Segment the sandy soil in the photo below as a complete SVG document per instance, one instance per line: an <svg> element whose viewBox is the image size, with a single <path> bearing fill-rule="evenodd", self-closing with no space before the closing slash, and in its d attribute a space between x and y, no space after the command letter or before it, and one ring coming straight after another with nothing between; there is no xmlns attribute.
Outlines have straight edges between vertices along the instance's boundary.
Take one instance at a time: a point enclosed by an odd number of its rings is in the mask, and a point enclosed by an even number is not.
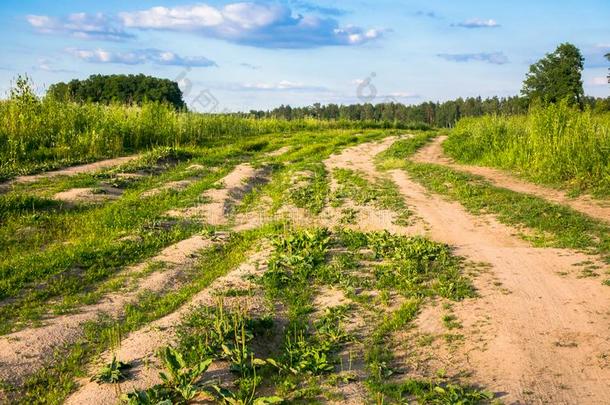
<svg viewBox="0 0 610 405"><path fill-rule="evenodd" d="M610 222L610 201L602 201L596 200L588 196L570 197L563 192L559 190L552 189L531 183L517 178L507 172L493 168L458 164L443 154L442 143L446 138L446 136L442 136L437 138L429 145L423 148L414 156L413 160L419 162L441 164L466 172L484 177L494 185L512 190L521 193L531 194L550 201L568 206L576 210L592 217Z"/></svg>
<svg viewBox="0 0 610 405"><path fill-rule="evenodd" d="M127 381L121 384L121 392L129 392L135 389L145 389L161 382L158 373L162 369L155 355L158 349L174 342L176 338L176 327L183 317L199 306L214 306L219 298L217 293L232 287L254 287L251 283L245 279L251 276L263 274L266 270L267 259L270 253L270 249L263 249L250 255L247 261L225 276L218 278L207 288L198 293L193 299L178 310L156 321L144 328L127 336L116 351L116 355L120 360L130 362L134 367L130 370L131 378ZM114 386L110 384L101 385L84 378L79 381L81 386L65 403L74 405L87 404L95 404L100 405L117 403L117 394ZM241 297L226 297L223 304L229 308L239 308L255 314L262 312L265 307L265 298L258 294L253 296ZM216 378L223 376L229 378L224 367L216 365L208 371L209 376ZM92 373L99 368L99 364L107 363L112 357L113 353L109 351L103 354L99 363L93 366Z"/></svg>
<svg viewBox="0 0 610 405"><path fill-rule="evenodd" d="M581 279L560 274L574 274L575 265L584 261L597 259L570 250L533 248L515 235L516 231L499 223L491 216L477 217L468 214L462 206L426 192L423 187L410 180L404 171L391 171L391 176L405 198L408 205L424 223L423 232L433 239L456 246L456 253L472 261L491 264L490 274L475 281L481 297L456 305L455 313L465 327L457 332L466 335L463 345L449 353L446 345L431 353L433 373L440 369L459 369L471 374L470 383L482 385L503 395L502 399L508 403L600 404L607 403L610 377L610 290L597 279ZM367 144L348 149L328 160L327 168L344 167L362 171L373 179L379 175L371 158L391 145L393 139L387 139L380 143ZM442 326L438 308L432 308L434 316L422 315L417 333L438 333Z"/></svg>
<svg viewBox="0 0 610 405"><path fill-rule="evenodd" d="M234 207L243 197L257 185L262 184L268 180L266 169L255 169L248 164L243 164L237 166L234 170L218 182L215 188L206 191L201 197L205 202L192 207L180 210L171 210L167 214L171 216L185 218L200 218L207 223L213 225L223 225L227 224Z"/></svg>
<svg viewBox="0 0 610 405"><path fill-rule="evenodd" d="M436 365L446 368L456 366L456 358L460 359L459 366L472 373L471 381L506 395L502 398L506 403L605 404L610 393L610 363L606 360L610 354L610 310L610 290L597 279L583 279L561 276L558 272L570 272L576 263L592 259L582 254L566 250L533 248L513 235L515 231L488 217L472 217L460 205L429 194L402 171L392 171L392 177L415 210L430 226L429 236L435 240L448 243L456 247L456 253L472 260L491 264L491 273L504 288L498 289L488 283L476 283L481 298L467 301L456 306L456 314L464 324L465 343L451 363ZM422 322L421 331L435 333L429 322Z"/></svg>
<svg viewBox="0 0 610 405"><path fill-rule="evenodd" d="M149 197L154 196L166 191L181 191L185 189L195 182L196 179L191 179L189 180L171 181L160 186L160 187L145 191L140 196L146 198Z"/></svg>
<svg viewBox="0 0 610 405"><path fill-rule="evenodd" d="M53 196L53 199L71 204L88 203L100 203L120 198L123 192L121 189L109 186L105 186L98 188L75 188L57 193Z"/></svg>
<svg viewBox="0 0 610 405"><path fill-rule="evenodd" d="M5 183L0 183L0 193L9 191L11 186L16 183L31 183L44 178L59 176L72 176L83 173L88 173L93 172L127 163L138 158L139 154L130 156L108 159L82 165L74 166L62 169L45 172L39 174L23 176L19 176Z"/></svg>
<svg viewBox="0 0 610 405"><path fill-rule="evenodd" d="M382 175L376 168L374 161L375 156L389 148L399 138L392 136L386 138L379 142L374 142L362 144L345 150L338 154L333 154L324 162L327 169L331 174L334 169L341 168L345 168L360 171L371 180L375 180ZM331 187L336 187L336 184L331 184Z"/></svg>
<svg viewBox="0 0 610 405"><path fill-rule="evenodd" d="M348 201L343 207L337 208L326 206L320 218L326 219L324 226L332 227L338 225L342 209L351 208L357 211L355 222L344 226L347 228L367 232L385 230L395 234L410 235L422 233L425 229L425 224L417 218L412 218L412 224L407 227L394 224L397 217L396 212L371 206L361 206ZM357 171L372 181L379 180L386 175L377 170L374 161L375 156L389 148L399 137L387 137L383 141L362 144L345 150L338 154L331 155L324 163L328 172L332 173L334 169L349 169ZM336 181L331 175L331 192L335 192L339 186Z"/></svg>
<svg viewBox="0 0 610 405"><path fill-rule="evenodd" d="M163 271L154 272L136 280L136 285L132 286L130 291L122 291L106 295L100 302L79 308L78 312L46 319L43 326L29 328L0 337L0 379L13 383L18 383L39 369L43 363L52 357L54 349L73 342L82 336L82 323L97 319L102 313L117 317L128 303L134 302L143 291L159 292L172 287L180 273L190 267L195 262L198 252L211 246L214 242L210 239L197 235L168 247L151 260L126 269L122 274L123 276L136 275L146 270L149 263L164 263Z"/></svg>
<svg viewBox="0 0 610 405"><path fill-rule="evenodd" d="M277 157L282 155L286 153L290 150L290 147L286 146L284 146L274 151L267 153L266 156L271 157Z"/></svg>

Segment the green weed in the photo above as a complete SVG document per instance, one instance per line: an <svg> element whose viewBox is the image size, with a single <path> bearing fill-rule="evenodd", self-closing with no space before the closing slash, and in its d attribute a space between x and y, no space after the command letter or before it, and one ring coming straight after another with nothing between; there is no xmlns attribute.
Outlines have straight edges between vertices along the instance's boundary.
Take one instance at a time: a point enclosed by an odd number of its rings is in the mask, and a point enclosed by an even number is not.
<svg viewBox="0 0 610 405"><path fill-rule="evenodd" d="M91 380L100 383L117 383L122 381L127 378L127 371L131 368L131 364L117 360L114 355L111 362L103 366L101 370Z"/></svg>

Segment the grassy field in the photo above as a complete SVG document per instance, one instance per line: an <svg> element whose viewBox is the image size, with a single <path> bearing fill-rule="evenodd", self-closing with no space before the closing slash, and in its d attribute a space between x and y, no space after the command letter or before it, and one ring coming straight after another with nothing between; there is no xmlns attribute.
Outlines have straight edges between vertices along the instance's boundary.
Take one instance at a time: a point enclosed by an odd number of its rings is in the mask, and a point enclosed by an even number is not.
<svg viewBox="0 0 610 405"><path fill-rule="evenodd" d="M19 175L116 156L124 155L162 146L171 147L206 146L220 145L264 134L319 130L381 128L391 125L373 121L325 121L312 119L286 120L269 118L257 119L236 115L221 115L180 112L168 105L149 102L139 107L127 107L120 105L81 104L58 102L47 98L40 100L34 97L18 97L14 99L0 101L0 180Z"/></svg>
<svg viewBox="0 0 610 405"><path fill-rule="evenodd" d="M577 192L588 191L597 195L606 196L610 195L610 116L578 111L562 104L545 107L533 107L527 116L489 116L460 120L444 145L446 153L460 162L498 167L515 171L524 177L539 183L566 187Z"/></svg>
<svg viewBox="0 0 610 405"><path fill-rule="evenodd" d="M266 298L264 313L253 314L234 307L202 306L187 315L177 328L179 342L158 355L168 380L146 390L125 393L124 400L130 403L155 403L166 398L177 404L203 395L225 403L271 403L280 399L301 402L340 398L337 388L355 381L366 385L369 398L423 398L432 402L451 396L479 401L491 395L435 378L410 380L388 384L382 377L392 371L392 334L408 325L429 299L462 300L475 294L460 259L452 255L449 247L422 237L403 237L380 232L360 232L342 228L303 228L293 225L288 217L248 231L230 232L230 239L202 253L190 270L184 270L176 287L154 292L139 292L136 300L127 302L117 315L107 314L81 324L82 332L71 343L55 348L55 355L45 358L38 370L22 380L4 383L7 398L20 403L61 403L77 386L74 377L86 373L95 357L116 346L117 336L124 336L174 312L215 281L241 265L253 245L271 244L266 272L248 289L231 288L220 295L229 298L260 296ZM56 316L77 316L83 307L100 305L108 294L125 294L139 282L156 273L169 271L151 261L142 272L131 274L125 270L136 264L145 262L166 247L198 235L208 237L231 230L231 226L213 226L202 220L172 218L166 213L208 203L206 193L223 186L218 182L242 164L265 169L269 179L242 196L235 213L239 215L262 209L268 203L272 219L288 202L316 216L331 205L341 217L340 223L352 223L361 205L395 211L398 223L408 223L411 213L391 182L384 180L369 183L358 170L338 169L331 174L322 162L343 149L393 135L391 130L337 130L272 132L267 121L252 124L247 119L240 123L247 133L225 139L224 146L197 144L155 148L130 163L92 173L46 178L27 184L16 183L0 199L3 208L0 225L3 255L0 259L3 336L47 327ZM122 191L119 198L94 202L57 200L56 195L75 189L103 190L110 185ZM200 381L210 362L229 362L236 379L230 383ZM332 306L316 314L315 297L326 288L337 289L352 303ZM129 365L120 358L101 370L97 378L100 384L121 382ZM344 352L366 344L361 370L345 363ZM373 329L363 332L345 329L348 318L367 316ZM186 188L164 191L164 185L189 180ZM381 291L379 308L371 303L368 290ZM389 297L405 297L397 310L389 308ZM282 148L286 151L276 157L269 153ZM270 339L277 344L272 346L261 343ZM125 115L143 113L126 110ZM403 269L394 275L393 267Z"/></svg>
<svg viewBox="0 0 610 405"><path fill-rule="evenodd" d="M474 351L489 363L503 359L487 327L518 321L532 293L522 294L513 274L537 273L535 301L558 307L554 294L575 294L557 300L578 303L607 294L605 261L610 257L610 224L544 199L500 188L483 179L442 165L417 163L410 158L439 135L436 131L403 131L359 122L355 127L339 122L262 120L175 112L158 104L131 107L59 104L34 100L20 111L20 100L2 103L2 153L12 159L2 168L5 177L109 156L138 153L134 161L94 171L12 183L0 196L0 402L25 404L96 403L159 404L212 403L254 405L275 403L486 404L543 398L547 393L510 392L511 378L478 372L469 357ZM524 137L528 127L552 110L538 110L528 117L467 119L450 135L446 148L460 160L485 164L497 151L478 149L491 127L495 135L520 154L511 131ZM593 128L590 137L604 127L605 118L558 108L551 113ZM583 311L570 308L565 314L585 314L584 324L592 326L605 301L591 299L597 305ZM532 261L522 267L501 268L522 256ZM603 190L603 176L580 187ZM547 352L559 347L547 341L532 349ZM492 217L509 231L492 229L487 218ZM423 190L396 180L398 171ZM465 242L453 231L464 222ZM509 241L503 245L492 237L500 231ZM509 300L500 310L492 305L495 300ZM549 283L564 283L551 290L543 288ZM441 199L427 211L425 202ZM584 345L561 342L574 350ZM528 353L528 339L518 349ZM575 176L548 182L574 181ZM527 330L519 324L510 331ZM448 355L453 361L438 365Z"/></svg>

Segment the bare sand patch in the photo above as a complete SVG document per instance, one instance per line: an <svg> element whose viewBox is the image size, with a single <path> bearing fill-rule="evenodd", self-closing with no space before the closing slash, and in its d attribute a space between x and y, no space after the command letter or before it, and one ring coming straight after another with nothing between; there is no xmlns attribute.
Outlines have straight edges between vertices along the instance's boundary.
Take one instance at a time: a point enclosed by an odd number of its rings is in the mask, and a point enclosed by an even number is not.
<svg viewBox="0 0 610 405"><path fill-rule="evenodd" d="M103 160L87 164L73 166L62 169L50 171L33 175L19 176L5 183L0 183L0 193L7 192L13 184L21 183L22 184L35 182L42 179L59 176L72 176L84 173L89 173L121 165L137 159L140 155L129 156Z"/></svg>
<svg viewBox="0 0 610 405"><path fill-rule="evenodd" d="M250 164L243 164L237 166L234 170L218 182L215 188L206 191L202 197L206 202L195 206L180 210L171 210L167 214L171 216L185 218L200 218L205 222L212 225L226 225L234 207L242 198L256 186L262 184L268 180L266 169L254 169Z"/></svg>
<svg viewBox="0 0 610 405"><path fill-rule="evenodd" d="M121 189L110 186L103 186L96 188L75 188L57 193L53 196L53 199L71 204L88 203L99 203L119 199L123 192Z"/></svg>

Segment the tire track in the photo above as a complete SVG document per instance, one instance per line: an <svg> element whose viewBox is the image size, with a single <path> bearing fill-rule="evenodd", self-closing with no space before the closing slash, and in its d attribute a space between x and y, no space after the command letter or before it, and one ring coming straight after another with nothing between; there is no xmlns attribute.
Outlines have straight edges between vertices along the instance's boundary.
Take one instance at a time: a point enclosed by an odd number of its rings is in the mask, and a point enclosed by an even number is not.
<svg viewBox="0 0 610 405"><path fill-rule="evenodd" d="M442 136L436 138L428 145L423 148L413 157L412 161L423 163L431 163L446 166L458 170L483 177L494 185L520 193L529 194L542 198L549 201L568 206L575 210L594 218L610 222L610 201L597 201L589 196L569 197L565 192L544 187L516 178L512 175L504 171L487 167L458 164L443 154L442 143L448 137Z"/></svg>

